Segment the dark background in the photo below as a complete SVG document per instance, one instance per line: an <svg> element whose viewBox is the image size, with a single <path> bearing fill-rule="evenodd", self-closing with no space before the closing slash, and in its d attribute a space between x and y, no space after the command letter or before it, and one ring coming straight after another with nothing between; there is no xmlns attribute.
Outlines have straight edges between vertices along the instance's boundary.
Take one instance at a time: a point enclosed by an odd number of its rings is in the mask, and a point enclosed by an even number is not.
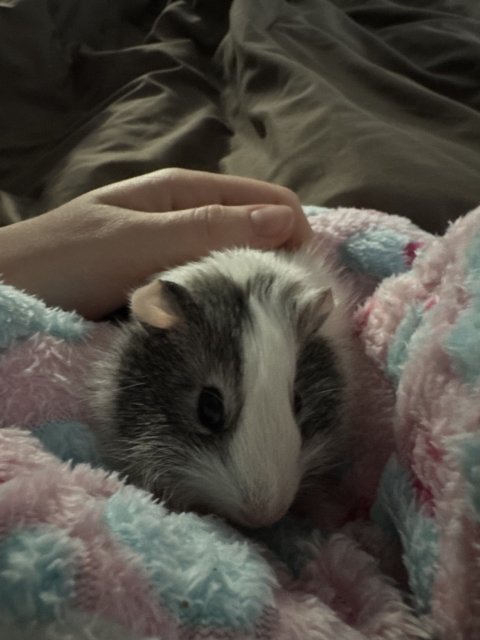
<svg viewBox="0 0 480 640"><path fill-rule="evenodd" d="M428 230L443 231L448 221L480 203L480 4L474 0L194 0L157 1L125 0L0 0L0 222L4 223L45 211L93 187L161 167L178 166L239 174L281 183L295 190L305 204L370 207L407 216Z"/></svg>

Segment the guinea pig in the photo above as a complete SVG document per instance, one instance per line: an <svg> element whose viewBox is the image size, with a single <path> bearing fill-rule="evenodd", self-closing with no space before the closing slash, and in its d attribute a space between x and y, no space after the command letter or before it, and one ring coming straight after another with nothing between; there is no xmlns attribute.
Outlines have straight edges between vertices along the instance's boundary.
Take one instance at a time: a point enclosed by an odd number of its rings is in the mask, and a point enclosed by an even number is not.
<svg viewBox="0 0 480 640"><path fill-rule="evenodd" d="M129 481L148 490L176 510L196 510L212 513L249 528L271 525L285 514L301 489L336 463L341 450L349 385L349 296L340 276L327 267L313 250L294 253L266 252L246 248L215 252L200 261L166 271L132 293L130 304L131 316L121 329L117 338L95 365L91 403L95 431L103 459L110 467L125 473Z"/></svg>

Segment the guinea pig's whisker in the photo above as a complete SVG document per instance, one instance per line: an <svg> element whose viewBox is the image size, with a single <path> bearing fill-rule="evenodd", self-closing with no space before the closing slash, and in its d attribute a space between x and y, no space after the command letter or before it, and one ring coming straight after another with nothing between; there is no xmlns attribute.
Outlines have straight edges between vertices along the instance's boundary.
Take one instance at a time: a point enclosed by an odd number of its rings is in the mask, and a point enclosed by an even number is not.
<svg viewBox="0 0 480 640"><path fill-rule="evenodd" d="M330 388L323 388L317 389L313 391L313 394L320 396L330 395L331 394L335 394L340 392L343 390L339 387L334 387Z"/></svg>
<svg viewBox="0 0 480 640"><path fill-rule="evenodd" d="M132 382L128 384L121 384L117 386L117 390L119 391L123 391L144 386L146 384L142 381L138 381L136 382Z"/></svg>

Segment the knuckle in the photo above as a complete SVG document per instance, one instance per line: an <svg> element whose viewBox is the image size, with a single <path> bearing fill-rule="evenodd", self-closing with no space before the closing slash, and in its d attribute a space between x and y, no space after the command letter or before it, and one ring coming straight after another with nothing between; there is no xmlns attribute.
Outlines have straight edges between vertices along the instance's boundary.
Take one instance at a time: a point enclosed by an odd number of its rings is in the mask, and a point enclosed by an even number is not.
<svg viewBox="0 0 480 640"><path fill-rule="evenodd" d="M204 206L204 214L207 224L215 224L216 220L217 220L224 215L224 209L223 205L216 203L212 204Z"/></svg>
<svg viewBox="0 0 480 640"><path fill-rule="evenodd" d="M207 246L213 246L215 245L219 220L224 216L224 207L220 204L215 203L196 208L193 211L193 216L199 223Z"/></svg>
<svg viewBox="0 0 480 640"><path fill-rule="evenodd" d="M186 174L186 170L181 168L175 167L168 167L170 168L161 169L158 174L161 176L162 180L171 184L177 184L185 179Z"/></svg>
<svg viewBox="0 0 480 640"><path fill-rule="evenodd" d="M292 190L288 188L283 186L279 186L279 192L281 196L282 201L289 205L293 205L300 206L300 201L298 197Z"/></svg>

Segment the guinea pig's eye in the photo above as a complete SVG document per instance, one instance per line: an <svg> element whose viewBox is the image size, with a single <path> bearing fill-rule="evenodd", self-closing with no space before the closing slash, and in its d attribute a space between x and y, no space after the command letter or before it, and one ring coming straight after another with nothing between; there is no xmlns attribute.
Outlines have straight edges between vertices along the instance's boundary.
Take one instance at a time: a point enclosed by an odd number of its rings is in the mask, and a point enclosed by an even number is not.
<svg viewBox="0 0 480 640"><path fill-rule="evenodd" d="M302 408L302 399L299 393L297 391L294 395L294 398L293 407L295 415L299 414Z"/></svg>
<svg viewBox="0 0 480 640"><path fill-rule="evenodd" d="M223 400L221 392L215 387L212 386L208 387L204 387L201 392L198 399L197 414L202 425L213 432L218 432L223 429L225 422L225 417Z"/></svg>

